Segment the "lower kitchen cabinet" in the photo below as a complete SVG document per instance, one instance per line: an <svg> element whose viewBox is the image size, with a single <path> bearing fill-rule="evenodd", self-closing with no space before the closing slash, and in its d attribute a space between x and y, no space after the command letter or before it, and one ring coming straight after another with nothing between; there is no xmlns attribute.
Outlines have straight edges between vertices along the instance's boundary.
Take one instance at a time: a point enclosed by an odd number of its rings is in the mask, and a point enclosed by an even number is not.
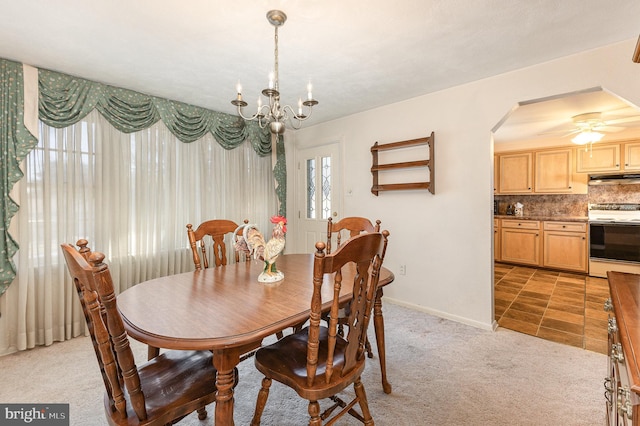
<svg viewBox="0 0 640 426"><path fill-rule="evenodd" d="M544 230L543 237L543 261L542 266L552 268L582 272L588 272L587 251L588 246L587 243L586 223L564 222L553 222L545 221L543 226Z"/></svg>
<svg viewBox="0 0 640 426"><path fill-rule="evenodd" d="M494 259L502 262L549 268L584 273L588 272L588 249L587 226L585 222L540 221L525 219L520 220L512 219L502 219L494 222Z"/></svg>
<svg viewBox="0 0 640 426"><path fill-rule="evenodd" d="M500 243L501 251L501 261L508 262L531 265L540 265L540 221L503 219L501 222L501 239Z"/></svg>

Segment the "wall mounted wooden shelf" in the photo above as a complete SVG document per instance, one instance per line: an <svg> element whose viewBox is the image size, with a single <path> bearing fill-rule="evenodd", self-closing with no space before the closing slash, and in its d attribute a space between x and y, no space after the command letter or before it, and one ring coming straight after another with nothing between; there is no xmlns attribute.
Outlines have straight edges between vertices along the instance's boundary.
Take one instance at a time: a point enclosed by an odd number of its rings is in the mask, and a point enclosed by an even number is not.
<svg viewBox="0 0 640 426"><path fill-rule="evenodd" d="M373 160L371 170L373 177L373 183L371 191L377 197L380 191L425 189L435 195L434 166L434 147L435 139L433 131L429 137L391 143L379 145L377 141L371 148ZM378 154L380 151L393 150L418 146L427 144L429 148L429 159L381 164L379 162ZM379 172L413 168L418 168L425 167L429 169L429 181L424 181L404 183L382 184L379 183Z"/></svg>

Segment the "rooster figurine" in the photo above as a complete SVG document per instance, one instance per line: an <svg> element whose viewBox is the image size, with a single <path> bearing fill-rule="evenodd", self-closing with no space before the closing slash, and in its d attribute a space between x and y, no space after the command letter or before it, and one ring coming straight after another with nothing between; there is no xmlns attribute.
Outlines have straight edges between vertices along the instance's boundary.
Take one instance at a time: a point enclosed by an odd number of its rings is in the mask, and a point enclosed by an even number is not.
<svg viewBox="0 0 640 426"><path fill-rule="evenodd" d="M274 282L282 280L285 276L282 272L277 270L275 263L279 255L284 250L285 242L286 225L287 221L285 217L279 216L273 216L270 220L274 225L272 237L267 243L263 236L253 223L240 226L235 232L236 236L242 228L242 237L238 238L235 247L236 250L244 253L256 259L261 259L266 263L263 271L258 278L258 282Z"/></svg>

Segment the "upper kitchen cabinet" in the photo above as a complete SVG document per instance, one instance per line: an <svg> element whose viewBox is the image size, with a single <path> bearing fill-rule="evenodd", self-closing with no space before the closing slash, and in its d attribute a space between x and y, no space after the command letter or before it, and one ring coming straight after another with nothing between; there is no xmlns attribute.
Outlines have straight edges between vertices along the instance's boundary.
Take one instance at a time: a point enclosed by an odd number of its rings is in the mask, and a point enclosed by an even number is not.
<svg viewBox="0 0 640 426"><path fill-rule="evenodd" d="M571 146L562 148L501 153L498 154L498 186L496 194L502 195L511 194L587 194L587 188L586 175L580 175L574 172L574 150Z"/></svg>
<svg viewBox="0 0 640 426"><path fill-rule="evenodd" d="M503 154L499 155L499 164L498 193L503 194L512 194L533 193L533 156L531 152L520 152L522 153Z"/></svg>
<svg viewBox="0 0 640 426"><path fill-rule="evenodd" d="M573 177L572 168L572 149L558 149L560 150L542 151L535 153L535 180L534 191L538 193L572 193L572 188Z"/></svg>
<svg viewBox="0 0 640 426"><path fill-rule="evenodd" d="M620 153L620 144L613 144L601 145L597 144L589 147L577 148L577 159L576 166L577 172L581 173L619 171L621 170Z"/></svg>
<svg viewBox="0 0 640 426"><path fill-rule="evenodd" d="M627 142L602 144L596 144L588 148L577 148L577 161L576 168L578 173L609 172L634 171L640 170L640 141L631 141Z"/></svg>
<svg viewBox="0 0 640 426"><path fill-rule="evenodd" d="M631 142L624 144L624 156L625 160L624 165L625 170L630 171L635 171L640 170L640 142Z"/></svg>

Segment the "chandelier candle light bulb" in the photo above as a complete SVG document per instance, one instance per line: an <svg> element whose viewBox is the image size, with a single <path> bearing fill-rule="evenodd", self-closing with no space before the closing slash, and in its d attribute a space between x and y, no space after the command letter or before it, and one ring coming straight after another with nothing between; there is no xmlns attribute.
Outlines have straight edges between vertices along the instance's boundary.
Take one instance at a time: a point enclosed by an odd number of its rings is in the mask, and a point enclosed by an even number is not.
<svg viewBox="0 0 640 426"><path fill-rule="evenodd" d="M302 122L310 117L313 106L317 105L318 101L313 98L311 81L307 85L307 99L304 101L299 97L297 112L289 105L280 105L280 98L278 76L278 28L286 22L287 17L284 12L277 10L271 10L266 15L269 23L275 27L274 36L274 42L275 46L274 55L274 69L269 74L268 87L262 90L262 95L268 99L268 104L263 104L260 96L258 99L257 108L257 112L250 116L245 116L242 109L248 105L242 98L241 87L240 83L236 86L237 92L237 97L230 102L237 107L237 111L239 116L246 120L257 121L261 129L269 126L271 133L275 135L283 134L285 130L285 122L295 129L299 129ZM303 111L303 106L307 108L306 115Z"/></svg>

